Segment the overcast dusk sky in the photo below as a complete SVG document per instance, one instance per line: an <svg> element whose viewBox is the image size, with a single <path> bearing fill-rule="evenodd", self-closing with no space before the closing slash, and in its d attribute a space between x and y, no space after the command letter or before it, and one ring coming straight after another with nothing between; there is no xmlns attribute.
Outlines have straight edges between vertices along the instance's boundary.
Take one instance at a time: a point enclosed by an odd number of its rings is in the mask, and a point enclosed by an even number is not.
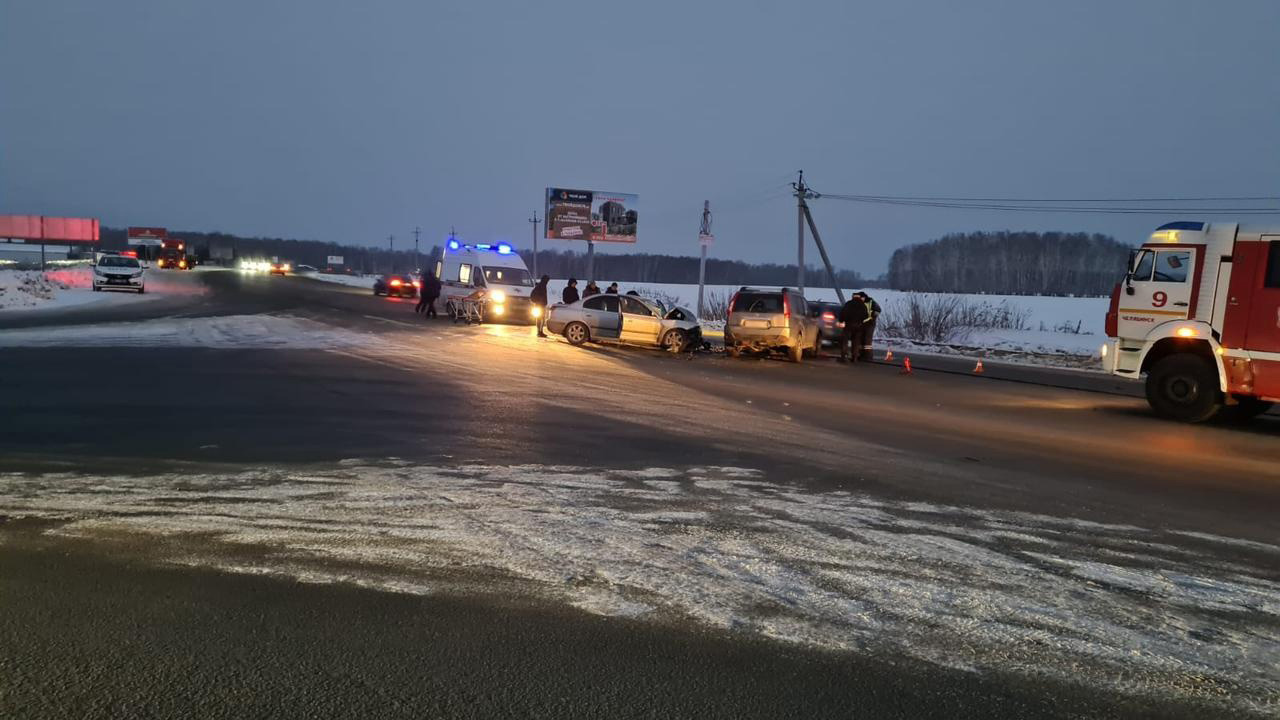
<svg viewBox="0 0 1280 720"><path fill-rule="evenodd" d="M786 185L801 167L816 190L836 193L1021 197L1280 196L1280 1L1112 0L1105 2L665 2L243 2L0 0L0 212L94 216L111 226L148 225L367 244L404 243L418 224L429 246L455 226L467 240L530 242L530 218L549 185L639 193L639 250L695 255L700 206L708 198L715 214L715 257L794 262L795 210ZM954 231L1014 229L1098 231L1132 242L1170 217L1018 214L878 206L818 199L812 208L836 265L878 275L894 248Z"/></svg>

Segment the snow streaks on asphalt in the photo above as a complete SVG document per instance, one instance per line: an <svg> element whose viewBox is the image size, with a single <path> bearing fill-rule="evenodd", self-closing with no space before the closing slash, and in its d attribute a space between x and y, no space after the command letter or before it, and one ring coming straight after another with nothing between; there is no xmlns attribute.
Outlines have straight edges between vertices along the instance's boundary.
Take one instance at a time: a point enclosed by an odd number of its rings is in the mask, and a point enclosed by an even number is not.
<svg viewBox="0 0 1280 720"><path fill-rule="evenodd" d="M812 493L749 469L709 467L608 470L562 466L415 467L406 463L350 461L335 466L127 476L16 473L0 476L0 516L49 518L55 534L103 540L163 536L167 562L414 593L518 590L600 614L678 623L692 621L722 629L840 651L898 654L969 671L1013 671L1092 684L1135 694L1206 701L1245 712L1275 713L1280 696L1280 585L1276 577L1280 546L1209 535L927 503L892 501L853 492Z"/></svg>
<svg viewBox="0 0 1280 720"><path fill-rule="evenodd" d="M198 347L232 349L333 349L357 346L368 342L368 335L305 319L263 314L188 318L170 318L133 322L108 323L62 327L45 327L7 330L0 334L0 347Z"/></svg>

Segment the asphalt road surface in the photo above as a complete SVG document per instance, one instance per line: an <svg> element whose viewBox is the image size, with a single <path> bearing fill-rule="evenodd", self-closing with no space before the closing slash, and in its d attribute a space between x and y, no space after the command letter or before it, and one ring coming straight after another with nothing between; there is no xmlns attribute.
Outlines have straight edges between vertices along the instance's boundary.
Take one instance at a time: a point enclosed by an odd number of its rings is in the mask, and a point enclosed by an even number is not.
<svg viewBox="0 0 1280 720"><path fill-rule="evenodd" d="M915 357L912 376L891 365L850 366L587 346L534 338L530 328L420 321L407 301L306 278L199 272L178 279L199 291L116 308L0 315L0 675L0 712L13 717L160 716L1129 717L1269 716L1280 712L1280 575L1280 422L1269 416L1247 426L1183 426L1151 418L1134 384L1086 373L991 364L977 377L966 360Z"/></svg>

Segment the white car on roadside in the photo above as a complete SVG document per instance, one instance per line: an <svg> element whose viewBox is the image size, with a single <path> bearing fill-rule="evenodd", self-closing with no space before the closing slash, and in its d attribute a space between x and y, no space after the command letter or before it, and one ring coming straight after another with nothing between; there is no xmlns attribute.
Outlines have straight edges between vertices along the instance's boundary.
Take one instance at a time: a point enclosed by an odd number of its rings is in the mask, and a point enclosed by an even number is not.
<svg viewBox="0 0 1280 720"><path fill-rule="evenodd" d="M667 310L657 301L631 295L599 294L568 304L556 304L549 309L546 324L548 332L562 334L572 345L580 345L586 342L612 342L661 348L676 352L695 349L702 343L701 329L694 313L687 309L679 307Z"/></svg>
<svg viewBox="0 0 1280 720"><path fill-rule="evenodd" d="M92 288L95 292L105 289L112 290L130 290L140 294L145 292L145 270L137 258L120 255L103 255L93 267Z"/></svg>

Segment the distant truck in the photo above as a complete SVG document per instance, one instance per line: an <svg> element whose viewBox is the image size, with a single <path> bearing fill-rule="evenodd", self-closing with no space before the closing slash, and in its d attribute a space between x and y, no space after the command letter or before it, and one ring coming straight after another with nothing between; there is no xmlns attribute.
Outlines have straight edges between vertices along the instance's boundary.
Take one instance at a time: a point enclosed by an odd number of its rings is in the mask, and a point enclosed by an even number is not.
<svg viewBox="0 0 1280 720"><path fill-rule="evenodd" d="M166 269L191 270L195 264L194 258L187 254L185 242L177 239L164 239L156 257L156 267Z"/></svg>
<svg viewBox="0 0 1280 720"><path fill-rule="evenodd" d="M1101 350L1106 370L1119 376L1134 378L1146 375L1146 396L1152 408L1161 415L1186 422L1204 422L1223 415L1247 419L1264 413L1280 400L1280 229L1252 228L1233 223L1174 222L1158 227L1147 242L1133 252L1123 281L1114 288L1106 321L1107 344Z"/></svg>

